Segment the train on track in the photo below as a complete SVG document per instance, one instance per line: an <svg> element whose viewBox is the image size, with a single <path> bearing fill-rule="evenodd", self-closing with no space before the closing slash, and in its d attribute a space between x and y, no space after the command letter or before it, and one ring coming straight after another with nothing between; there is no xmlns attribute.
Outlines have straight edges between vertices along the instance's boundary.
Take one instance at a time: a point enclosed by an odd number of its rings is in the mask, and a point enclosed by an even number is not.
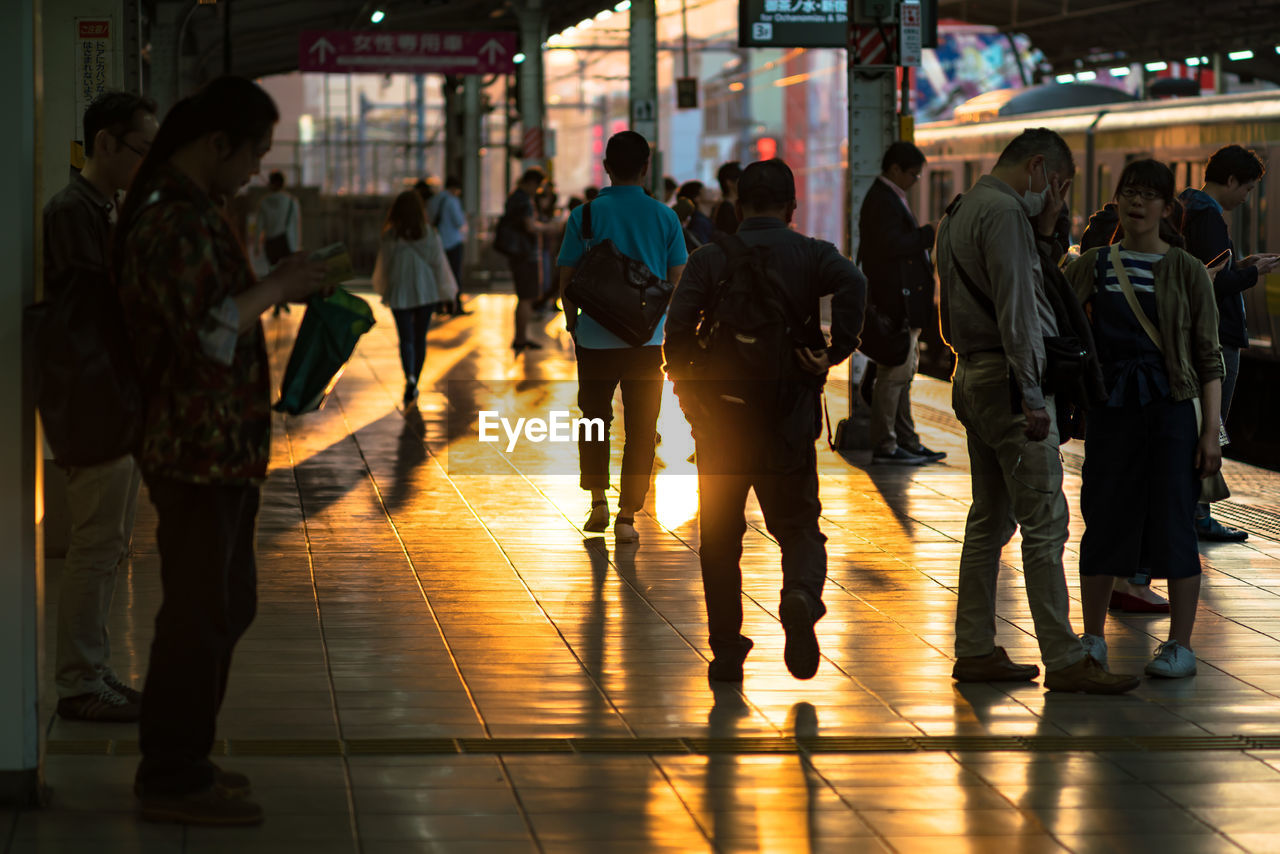
<svg viewBox="0 0 1280 854"><path fill-rule="evenodd" d="M1238 258L1255 253L1280 252L1280 212L1271 212L1272 201L1280 201L1280 94L1280 90L1249 94L1119 103L1008 115L994 107L970 111L969 117L920 125L914 139L929 159L913 192L912 205L921 221L937 222L952 199L991 169L1004 145L1026 127L1049 127L1062 135L1074 152L1078 171L1069 196L1073 237L1078 240L1091 213L1113 198L1116 180L1128 161L1151 157L1166 163L1174 170L1179 187L1200 187L1207 158L1221 146L1234 143L1253 149L1269 168L1248 201L1227 216ZM1227 427L1232 442L1228 454L1255 464L1280 468L1280 275L1269 275L1244 294L1250 345L1242 351L1241 372ZM921 370L944 378L950 375L953 358L934 330L926 338Z"/></svg>

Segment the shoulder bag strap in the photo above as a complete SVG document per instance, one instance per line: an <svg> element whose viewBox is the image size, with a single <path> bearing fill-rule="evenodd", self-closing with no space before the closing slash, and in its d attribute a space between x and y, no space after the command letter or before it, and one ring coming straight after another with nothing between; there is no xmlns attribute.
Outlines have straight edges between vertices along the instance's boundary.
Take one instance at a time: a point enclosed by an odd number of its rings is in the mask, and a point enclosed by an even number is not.
<svg viewBox="0 0 1280 854"><path fill-rule="evenodd" d="M1120 243L1115 243L1110 245L1109 258L1112 267L1115 271L1124 296L1129 307L1152 342L1163 355L1164 349L1161 336L1137 301L1135 292L1120 257ZM1203 420L1202 401L1198 395L1192 398L1198 434L1202 426ZM1221 435L1223 429L1219 418L1219 430Z"/></svg>
<svg viewBox="0 0 1280 854"><path fill-rule="evenodd" d="M949 226L947 233L948 239L948 248L952 264L972 299L994 320L998 318L993 300L981 291L958 260L952 240L952 233ZM958 209L963 196L959 194L947 208L945 213L949 219Z"/></svg>
<svg viewBox="0 0 1280 854"><path fill-rule="evenodd" d="M587 202L582 206L583 210L582 221L580 235L584 242L589 245L593 238L593 233L591 221L591 202Z"/></svg>
<svg viewBox="0 0 1280 854"><path fill-rule="evenodd" d="M1164 348L1160 334L1141 307L1137 300L1135 293L1120 256L1120 243L1110 245L1109 256L1110 264L1116 275L1127 304L1152 342L1163 354Z"/></svg>

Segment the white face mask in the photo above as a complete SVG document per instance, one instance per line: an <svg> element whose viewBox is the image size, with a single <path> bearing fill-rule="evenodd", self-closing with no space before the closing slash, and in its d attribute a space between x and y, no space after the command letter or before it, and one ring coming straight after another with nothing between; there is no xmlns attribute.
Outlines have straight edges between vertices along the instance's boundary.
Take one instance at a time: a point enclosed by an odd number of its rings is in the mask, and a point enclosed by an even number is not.
<svg viewBox="0 0 1280 854"><path fill-rule="evenodd" d="M1049 180L1047 174L1047 168L1042 160L1042 168L1045 179L1045 188L1038 192L1034 192L1029 189L1022 195L1023 200L1028 210L1028 214L1032 217L1038 216L1044 209L1047 199L1049 187Z"/></svg>

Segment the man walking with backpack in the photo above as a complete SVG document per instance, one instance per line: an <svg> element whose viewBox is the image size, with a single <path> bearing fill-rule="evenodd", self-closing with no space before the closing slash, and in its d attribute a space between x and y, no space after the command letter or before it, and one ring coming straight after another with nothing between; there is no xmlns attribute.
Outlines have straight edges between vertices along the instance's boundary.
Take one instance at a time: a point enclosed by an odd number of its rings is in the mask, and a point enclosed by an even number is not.
<svg viewBox="0 0 1280 854"><path fill-rule="evenodd" d="M65 719L111 722L134 722L140 714L141 693L116 677L109 664L110 649L106 623L120 564L127 558L141 474L131 454L97 464L67 467L67 492L70 535L59 595L56 663L57 713ZM143 97L121 92L107 92L90 104L83 117L85 168L44 207L44 268L46 295L51 302L66 294L74 276L97 277L92 286L114 287L108 264L117 193L126 189L157 133L156 104Z"/></svg>
<svg viewBox="0 0 1280 854"><path fill-rule="evenodd" d="M585 531L600 532L608 527L609 431L613 416L612 403L615 391L621 386L625 421L625 442L622 462L619 509L614 528L617 543L637 542L633 516L643 506L651 479L662 390L662 355L663 323L660 319L650 339L638 347L626 342L584 311L581 315L564 293L577 267L591 247L610 240L621 254L644 264L652 275L675 286L688 259L682 232L676 213L644 192L650 164L650 146L643 136L633 131L623 131L608 139L603 166L612 183L586 204L575 209L567 221L559 256L561 295L568 330L574 336L579 384L578 404L585 419L601 419L605 425L604 437L585 436L579 443L581 488L591 492L592 504ZM589 216L590 234L584 237L584 218Z"/></svg>
<svg viewBox="0 0 1280 854"><path fill-rule="evenodd" d="M741 559L747 495L754 488L769 530L781 546L783 581L779 614L786 635L785 664L796 678L807 679L815 675L821 654L813 625L826 611L821 597L826 575L825 540L818 523L820 509L815 442L821 426L820 395L828 369L848 357L857 346L866 298L866 281L854 264L829 243L800 235L788 227L797 208L793 173L781 159L753 163L742 172L738 185L739 230L695 252L672 299L664 344L668 371L694 433L699 480L700 558L713 660L707 672L711 681L742 682L744 661L754 643L742 634ZM820 326L820 297L833 295L831 343L826 342Z"/></svg>

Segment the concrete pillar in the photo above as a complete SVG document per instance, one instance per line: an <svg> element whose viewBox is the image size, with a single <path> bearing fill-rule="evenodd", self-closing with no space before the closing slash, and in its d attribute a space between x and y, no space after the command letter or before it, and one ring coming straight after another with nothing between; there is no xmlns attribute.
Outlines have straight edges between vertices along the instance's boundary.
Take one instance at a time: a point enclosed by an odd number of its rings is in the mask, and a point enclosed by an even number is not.
<svg viewBox="0 0 1280 854"><path fill-rule="evenodd" d="M481 82L477 75L467 75L463 82L463 138L465 153L461 175L463 187L462 201L469 227L464 257L473 261L477 256L477 243L480 218L482 124L481 105Z"/></svg>
<svg viewBox="0 0 1280 854"><path fill-rule="evenodd" d="M38 0L9 0L5 27L0 28L0 111L11 120L8 132L0 135L0 161L8 165L0 173L0 686L0 803L35 803L40 790L38 691L43 613L42 556L39 544L41 456L31 390L24 381L22 334L23 308L35 300L38 265L37 212L40 206L40 157L41 127L38 91L43 77L37 65L42 34L36 28Z"/></svg>
<svg viewBox="0 0 1280 854"><path fill-rule="evenodd" d="M526 58L517 68L519 84L519 108L521 127L522 166L527 169L534 166L547 168L544 121L545 111L545 84L542 46L546 39L547 19L542 0L526 0L516 11L520 32L520 50Z"/></svg>
<svg viewBox="0 0 1280 854"><path fill-rule="evenodd" d="M630 8L629 55L631 129L645 137L651 147L650 187L661 199L662 163L657 150L659 138L658 105L656 7L656 0L633 0Z"/></svg>
<svg viewBox="0 0 1280 854"><path fill-rule="evenodd" d="M868 189L879 173L882 156L888 145L896 139L895 87L895 71L893 67L859 66L850 63L848 73L848 149L846 187L848 202L846 243L850 257L856 258L858 250L860 209ZM853 435L854 414L859 399L858 386L864 363L851 358L848 363L848 394L846 416L841 422L837 441L840 448L856 448L863 437Z"/></svg>
<svg viewBox="0 0 1280 854"><path fill-rule="evenodd" d="M182 3L175 0L157 0L155 8L155 19L151 28L150 96L157 102L162 118L182 95L182 88L179 73L179 34L182 29L182 22L187 17L189 3Z"/></svg>

